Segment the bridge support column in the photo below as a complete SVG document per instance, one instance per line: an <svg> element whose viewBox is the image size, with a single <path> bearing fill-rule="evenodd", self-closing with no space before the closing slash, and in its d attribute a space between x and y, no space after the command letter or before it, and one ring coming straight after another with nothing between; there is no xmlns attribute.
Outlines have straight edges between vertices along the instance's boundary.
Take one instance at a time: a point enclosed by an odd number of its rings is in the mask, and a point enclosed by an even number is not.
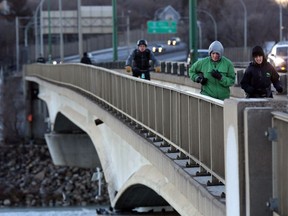
<svg viewBox="0 0 288 216"><path fill-rule="evenodd" d="M63 134L51 133L49 134L45 134L45 137L48 147L50 153L54 164L57 165L69 166L73 166L85 168L92 168L101 167L100 161L98 155L94 146L90 138L87 134Z"/></svg>

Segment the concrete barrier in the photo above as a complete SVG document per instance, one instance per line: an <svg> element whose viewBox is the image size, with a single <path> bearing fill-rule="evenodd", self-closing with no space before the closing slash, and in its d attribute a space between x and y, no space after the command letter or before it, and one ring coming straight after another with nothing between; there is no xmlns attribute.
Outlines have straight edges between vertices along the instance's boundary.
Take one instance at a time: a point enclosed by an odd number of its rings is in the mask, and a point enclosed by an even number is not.
<svg viewBox="0 0 288 216"><path fill-rule="evenodd" d="M166 62L166 73L171 74L172 70L172 63L170 62Z"/></svg>
<svg viewBox="0 0 288 216"><path fill-rule="evenodd" d="M178 63L177 62L173 62L172 65L172 73L175 75L179 74L178 73Z"/></svg>

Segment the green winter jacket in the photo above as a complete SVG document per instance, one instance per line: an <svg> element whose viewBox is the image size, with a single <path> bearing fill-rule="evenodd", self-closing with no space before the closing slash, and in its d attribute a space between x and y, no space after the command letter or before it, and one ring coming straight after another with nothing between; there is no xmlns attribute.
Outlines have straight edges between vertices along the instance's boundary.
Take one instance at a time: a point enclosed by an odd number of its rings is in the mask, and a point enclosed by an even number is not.
<svg viewBox="0 0 288 216"><path fill-rule="evenodd" d="M203 73L204 77L208 79L208 82L204 85L201 86L201 94L213 97L214 98L223 100L230 97L230 86L234 85L235 81L235 74L234 67L231 61L227 58L223 56L222 56L220 60L216 62L213 62L210 57L210 56L198 61L197 61L190 67L189 71L189 75L191 79L195 82L201 72ZM217 70L221 73L222 77L221 81L216 79L211 75L212 69Z"/></svg>

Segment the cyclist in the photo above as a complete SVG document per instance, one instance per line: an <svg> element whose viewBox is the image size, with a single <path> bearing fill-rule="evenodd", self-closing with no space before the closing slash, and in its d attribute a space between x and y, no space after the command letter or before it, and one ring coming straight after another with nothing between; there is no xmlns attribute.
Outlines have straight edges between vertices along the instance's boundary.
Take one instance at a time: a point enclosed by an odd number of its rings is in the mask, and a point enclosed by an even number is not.
<svg viewBox="0 0 288 216"><path fill-rule="evenodd" d="M150 69L151 67L149 61L151 60L153 63L156 72L160 72L160 64L158 60L155 57L153 53L150 49L147 48L148 44L146 40L142 39L141 39L137 41L137 49L133 50L126 61L125 68L127 72L131 72L132 69L132 75L135 77L139 77L148 80L150 80Z"/></svg>

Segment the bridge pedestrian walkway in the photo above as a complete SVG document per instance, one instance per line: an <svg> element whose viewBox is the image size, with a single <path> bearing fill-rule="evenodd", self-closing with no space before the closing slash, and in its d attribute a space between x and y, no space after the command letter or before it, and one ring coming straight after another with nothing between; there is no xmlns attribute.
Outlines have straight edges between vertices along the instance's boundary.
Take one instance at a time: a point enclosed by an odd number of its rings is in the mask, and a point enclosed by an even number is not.
<svg viewBox="0 0 288 216"><path fill-rule="evenodd" d="M28 82L37 84L39 89L39 97L45 101L48 107L50 120L53 126L51 130L55 133L56 129L69 123L68 119L87 133L96 149L107 181L110 189L109 195L113 207L117 209L129 208L149 204L164 204L164 200L182 215L269 215L279 213L283 213L288 209L281 202L275 207L267 208L266 203L270 198L279 197L285 202L286 196L280 192L284 189L274 187L273 178L280 182L287 180L277 175L272 178L272 169L259 169L263 167L272 167L272 161L277 170L286 163L271 156L272 149L271 142L280 145L287 139L287 100L265 99L248 100L243 98L233 98L223 101L216 100L199 94L188 89L179 90L179 83L175 84L175 88L161 82L146 81L103 68L76 64L68 64L59 66L41 65L30 65L26 67L25 78ZM264 137L265 131L275 131L276 127L278 132L277 140L272 136ZM124 171L116 163L126 164L128 171ZM59 112L63 115L65 121L59 122ZM114 166L120 168L121 172L117 172ZM144 196L139 201L139 192ZM109 139L109 133L113 138ZM150 173L155 174L153 178Z"/></svg>

